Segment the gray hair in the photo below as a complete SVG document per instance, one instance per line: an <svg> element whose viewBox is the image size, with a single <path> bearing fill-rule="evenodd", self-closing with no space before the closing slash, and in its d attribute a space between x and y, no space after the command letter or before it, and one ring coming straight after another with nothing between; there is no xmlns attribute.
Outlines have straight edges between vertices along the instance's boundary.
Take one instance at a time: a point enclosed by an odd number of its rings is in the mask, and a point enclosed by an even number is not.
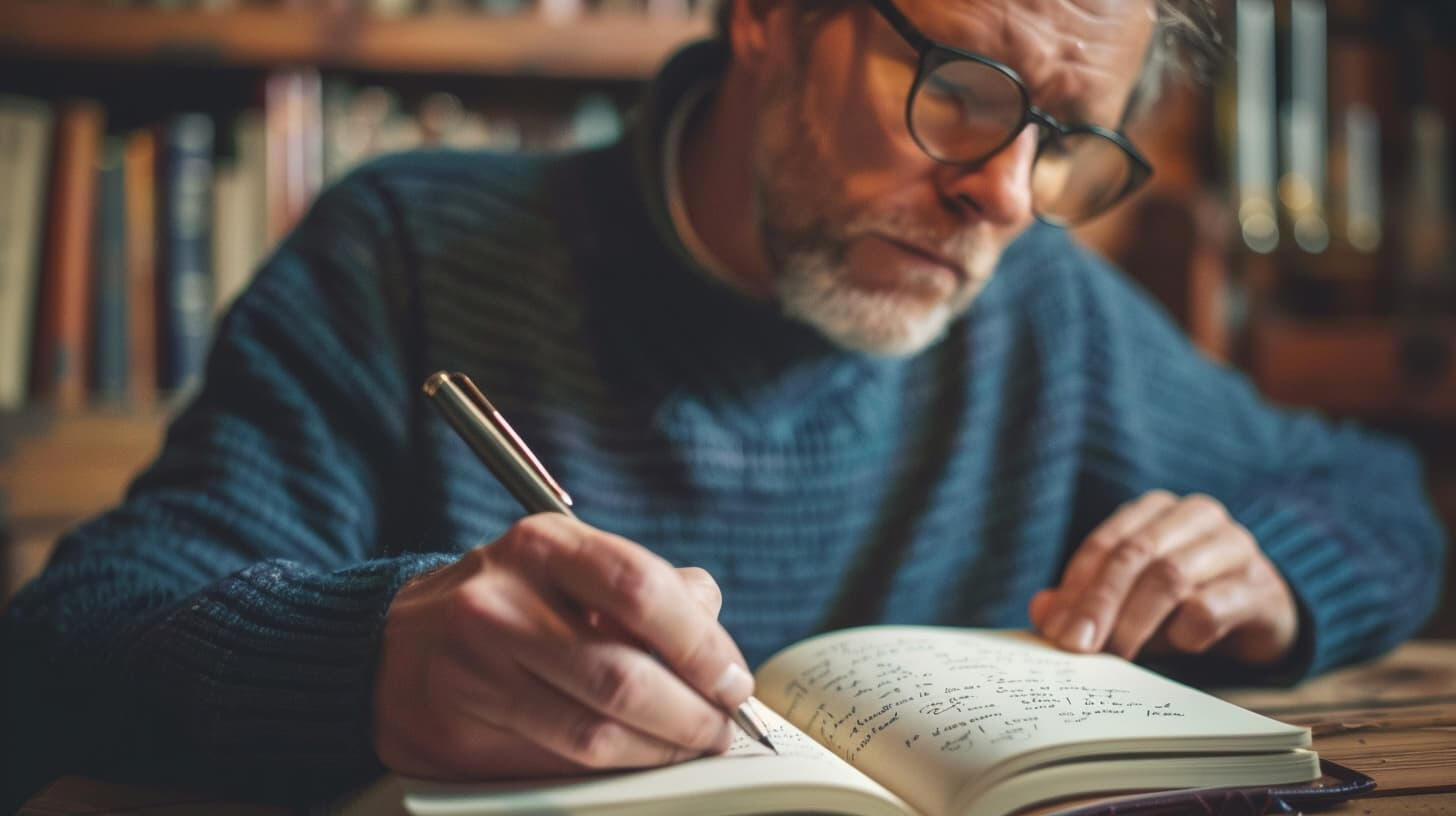
<svg viewBox="0 0 1456 816"><path fill-rule="evenodd" d="M1156 26L1140 77L1132 92L1125 119L1133 119L1146 111L1158 100L1167 79L1201 84L1209 80L1222 54L1221 36L1216 21L1216 0L1153 0L1156 13ZM728 27L733 0L719 0L715 22L715 35L720 42L728 42ZM797 0L807 12L815 14L836 10L848 4L849 0ZM760 4L766 0L749 0Z"/></svg>
<svg viewBox="0 0 1456 816"><path fill-rule="evenodd" d="M1222 54L1222 41L1216 19L1215 0L1155 0L1156 25L1141 74L1129 101L1126 118L1135 118L1150 108L1160 96L1165 80L1170 79L1197 84L1210 81Z"/></svg>

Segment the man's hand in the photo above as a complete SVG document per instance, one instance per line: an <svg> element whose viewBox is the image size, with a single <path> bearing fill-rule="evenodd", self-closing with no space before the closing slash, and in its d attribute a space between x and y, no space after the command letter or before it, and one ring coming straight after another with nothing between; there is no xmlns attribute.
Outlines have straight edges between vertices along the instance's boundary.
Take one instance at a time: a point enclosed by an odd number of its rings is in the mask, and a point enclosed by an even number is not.
<svg viewBox="0 0 1456 816"><path fill-rule="evenodd" d="M386 616L374 695L374 748L386 766L409 775L456 779L561 774L587 769L658 765L726 749L732 734L725 708L736 707L752 693L753 683L740 652L716 618L722 600L716 583L700 568L677 569L640 546L556 513L522 519L497 541L469 552L453 565L416 578L400 589Z"/></svg>
<svg viewBox="0 0 1456 816"><path fill-rule="evenodd" d="M1130 659L1143 650L1202 653L1211 649L1252 665L1272 664L1287 654L1295 640L1298 618L1292 593L1274 565L1266 558L1248 530L1233 520L1218 501L1202 494L1179 498L1166 491L1152 491L1125 505L1093 531L1075 552L1059 586L1034 595L1028 612L1038 631L1064 648L1088 653L1105 649Z"/></svg>

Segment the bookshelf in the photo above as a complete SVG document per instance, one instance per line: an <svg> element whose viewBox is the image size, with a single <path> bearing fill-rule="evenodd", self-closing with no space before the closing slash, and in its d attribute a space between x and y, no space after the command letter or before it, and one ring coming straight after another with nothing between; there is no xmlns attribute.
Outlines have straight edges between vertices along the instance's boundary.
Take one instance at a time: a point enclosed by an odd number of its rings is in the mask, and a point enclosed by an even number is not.
<svg viewBox="0 0 1456 816"><path fill-rule="evenodd" d="M151 290L163 298L166 260L160 253L169 236L166 198L172 178L167 158L179 116L210 121L211 271L220 290L223 256L218 254L222 233L234 249L242 242L245 275L321 186L372 155L419 145L542 149L569 143L581 133L583 108L595 114L586 127L599 137L652 74L677 47L710 33L709 15L650 16L642 3L583 0L573 13L557 20L544 13L541 0L525 0L512 13L491 13L480 2L414 3L406 13L379 14L377 0L253 0L225 4L204 1L0 0L0 136L5 136L6 116L43 121L47 148L22 154L8 168L13 175L18 164L45 168L26 207L40 213L41 229L31 233L34 269L15 302L33 301L35 325L23 330L38 345L44 289L55 285L53 235L61 134L82 132L90 148L68 166L103 167L81 208L99 227L107 221L105 157L115 141L140 149L139 175L123 162L121 186L156 214L140 220L155 225L133 235L132 198L122 208L126 246L152 245L151 254L125 267L150 269L138 289L126 282L127 301L151 301ZM123 488L156 452L173 407L167 394L132 388L123 399L103 394L89 372L83 398L57 399L37 391L35 371L40 369L36 346L26 353L30 360L25 404L0 406L0 605L43 564L60 532L119 501ZM366 106L390 108L387 119L368 124L370 138L378 141L333 167L334 138ZM98 236L78 239L80 273L95 285L106 248ZM262 154L309 156L307 177L278 177ZM432 139L425 117L451 115L463 139ZM89 326L82 344L102 348L101 332L89 305L72 312ZM74 119L73 100L86 100L94 115L80 132L66 123ZM241 210L251 210L246 224L222 229ZM16 239L0 218L0 249ZM139 378L133 366L132 382L157 383L156 369ZM93 235L84 218L68 235ZM0 269L0 295L15 274ZM127 341L160 344L160 334L138 341L133 329ZM274 201L275 190L285 190L286 205ZM163 321L162 310L143 321Z"/></svg>
<svg viewBox="0 0 1456 816"><path fill-rule="evenodd" d="M153 62L261 67L294 64L389 73L479 74L584 79L640 79L649 76L672 51L685 42L708 34L711 22L704 17L658 18L620 13L587 13L570 21L551 22L538 15L489 16L476 13L440 12L401 17L376 17L360 9L339 10L241 6L223 11L57 3L40 0L0 0L0 53L63 60Z"/></svg>
<svg viewBox="0 0 1456 816"><path fill-rule="evenodd" d="M1456 239L1456 180L1452 176L1456 105L1448 78L1456 67L1456 4L1438 0L1223 0L1222 11L1233 56L1208 115L1218 141L1210 162L1209 183L1221 187L1234 223L1227 231L1226 272L1238 300L1231 359L1247 371L1264 394L1280 404L1311 408L1338 419L1355 419L1404 438L1422 456L1430 496L1449 529L1456 532ZM1447 563L1447 598L1426 633L1456 638L1456 564Z"/></svg>

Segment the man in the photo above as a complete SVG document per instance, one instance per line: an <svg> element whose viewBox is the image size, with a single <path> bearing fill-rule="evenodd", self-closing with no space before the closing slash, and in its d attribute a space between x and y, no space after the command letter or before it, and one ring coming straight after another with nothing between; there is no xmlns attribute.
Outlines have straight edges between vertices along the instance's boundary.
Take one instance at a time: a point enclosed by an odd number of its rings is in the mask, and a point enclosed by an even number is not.
<svg viewBox="0 0 1456 816"><path fill-rule="evenodd" d="M1263 406L1239 376L1204 362L1147 299L1037 218L1071 223L1106 209L1146 175L1136 151L1115 130L1172 36L1208 12L1193 0L734 0L719 44L691 47L665 69L625 143L570 157L411 156L372 165L325 195L222 323L203 389L120 507L66 536L47 572L17 598L6 621L11 794L66 770L212 784L259 797L327 796L385 766L415 775L476 779L667 763L725 747L729 710L752 692L747 667L811 632L875 620L1037 628L1069 650L1190 656L1192 677L1288 680L1383 651L1410 634L1433 607L1443 544L1409 452L1358 432ZM469 372L574 497L582 520L527 517L418 394L435 369Z"/></svg>

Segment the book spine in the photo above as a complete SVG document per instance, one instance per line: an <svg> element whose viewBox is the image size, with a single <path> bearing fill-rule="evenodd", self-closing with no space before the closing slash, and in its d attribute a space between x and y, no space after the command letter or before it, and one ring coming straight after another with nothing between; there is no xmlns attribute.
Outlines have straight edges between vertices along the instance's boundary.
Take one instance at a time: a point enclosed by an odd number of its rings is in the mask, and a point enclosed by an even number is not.
<svg viewBox="0 0 1456 816"><path fill-rule="evenodd" d="M236 158L218 162L213 185L213 238L211 246L214 277L213 296L214 319L218 318L247 284L251 273L250 224L246 210L249 204L244 175Z"/></svg>
<svg viewBox="0 0 1456 816"><path fill-rule="evenodd" d="M129 398L132 405L144 408L155 400L157 386L156 249L157 233L156 210L156 135L151 129L140 129L129 135L124 159L125 215L127 266L127 346L129 354Z"/></svg>
<svg viewBox="0 0 1456 816"><path fill-rule="evenodd" d="M159 384L164 391L189 388L201 374L211 327L211 292L210 243L212 156L214 137L212 120L204 114L181 114L165 127L162 176L163 198L161 225L163 259L158 287L159 342L162 350Z"/></svg>
<svg viewBox="0 0 1456 816"><path fill-rule="evenodd" d="M93 265L93 329L92 364L94 396L101 400L114 403L123 401L127 395L129 352L128 348L127 267L125 232L124 143L120 138L107 141L99 169L97 208Z"/></svg>
<svg viewBox="0 0 1456 816"><path fill-rule="evenodd" d="M93 227L96 204L96 172L104 131L104 110L95 101L78 101L66 104L58 120L48 222L34 372L34 393L40 399L52 401L59 410L74 410L84 406L86 395L89 297Z"/></svg>
<svg viewBox="0 0 1456 816"><path fill-rule="evenodd" d="M15 410L24 405L29 374L42 229L41 215L44 211L51 122L50 108L42 102L16 97L0 97L0 410Z"/></svg>
<svg viewBox="0 0 1456 816"><path fill-rule="evenodd" d="M320 77L317 71L302 69L277 72L269 76L265 83L265 115L268 211L270 241L280 240L301 216L322 185L323 167L322 96Z"/></svg>

